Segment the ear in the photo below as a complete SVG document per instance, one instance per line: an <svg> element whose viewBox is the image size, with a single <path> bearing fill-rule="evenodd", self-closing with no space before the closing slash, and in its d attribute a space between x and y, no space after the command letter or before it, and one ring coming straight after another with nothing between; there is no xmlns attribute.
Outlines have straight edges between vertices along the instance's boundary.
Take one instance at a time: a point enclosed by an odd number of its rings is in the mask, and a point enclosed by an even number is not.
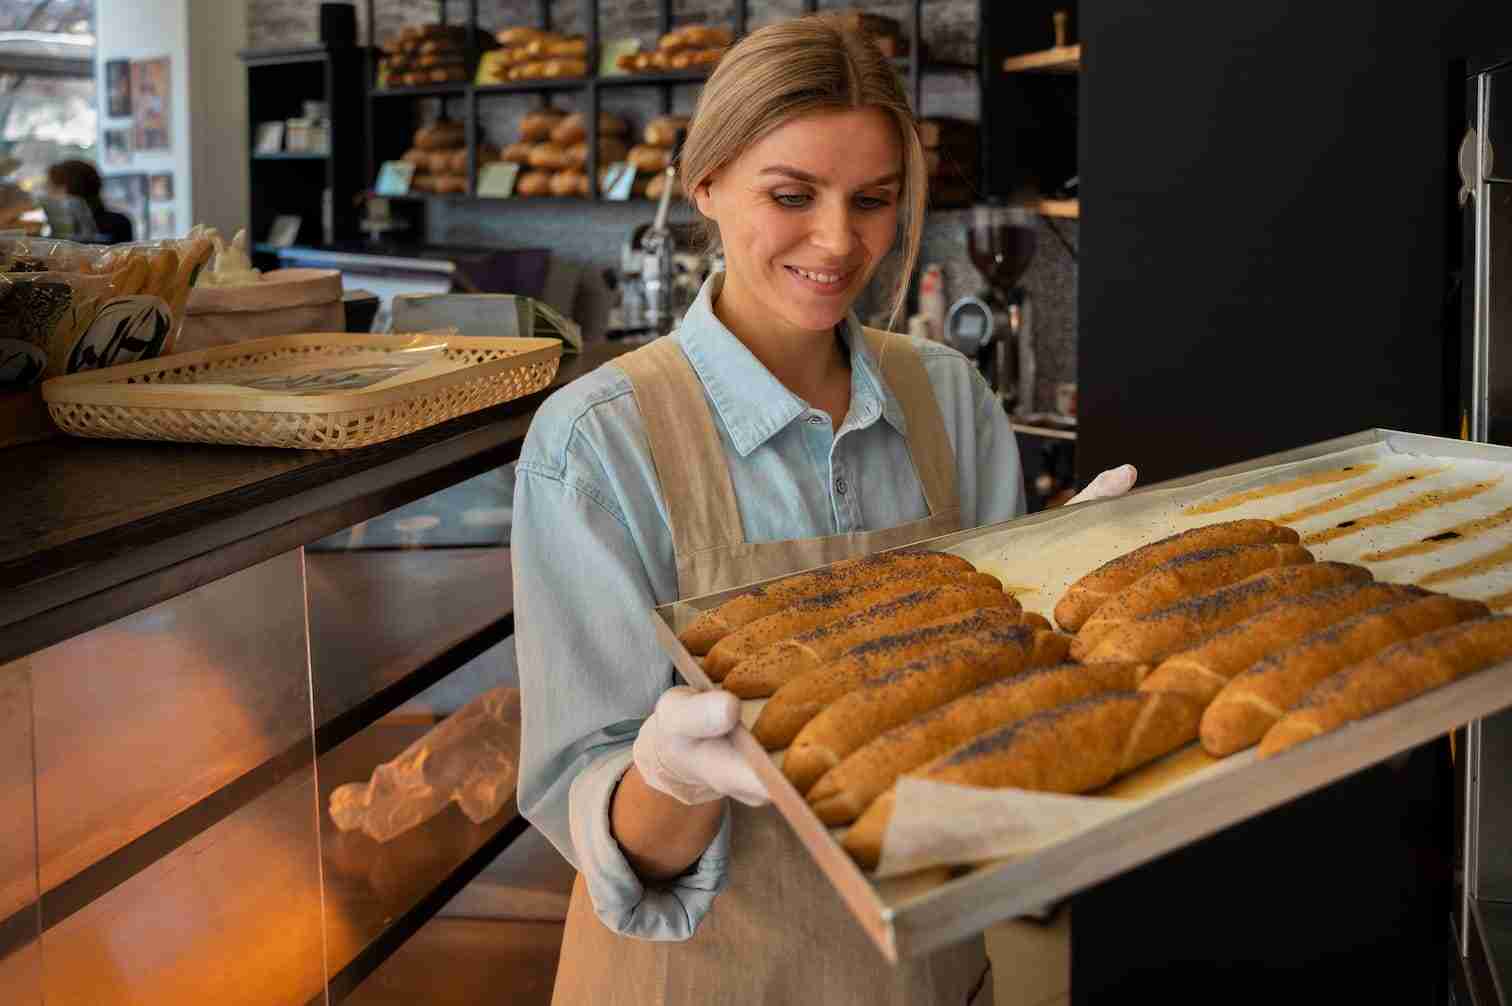
<svg viewBox="0 0 1512 1006"><path fill-rule="evenodd" d="M712 183L712 178L707 178L693 189L692 198L695 209L705 218L717 222L716 210L713 204Z"/></svg>

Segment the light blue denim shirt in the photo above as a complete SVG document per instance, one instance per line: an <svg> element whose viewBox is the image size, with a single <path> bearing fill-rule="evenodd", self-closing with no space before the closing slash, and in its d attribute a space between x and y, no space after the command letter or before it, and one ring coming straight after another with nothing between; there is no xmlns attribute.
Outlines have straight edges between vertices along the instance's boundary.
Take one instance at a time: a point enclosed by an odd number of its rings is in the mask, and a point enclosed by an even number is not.
<svg viewBox="0 0 1512 1006"><path fill-rule="evenodd" d="M581 872L599 918L619 934L658 940L688 939L725 882L730 816L696 865L672 881L646 886L635 876L611 832L608 813L612 792L630 763L632 740L675 675L653 632L651 608L678 599L678 586L666 507L630 382L617 367L604 366L550 395L533 420L518 465L512 541L516 634L524 725L518 796L520 809ZM909 456L901 407L884 385L853 317L846 328L853 376L849 414L836 432L828 416L788 391L714 315L712 279L703 289L675 335L703 385L728 461L747 541L777 541L883 529L928 516L922 488ZM952 348L915 340L954 448L963 527L1003 521L1024 513L1025 498L1018 452L1006 415L973 364Z"/></svg>

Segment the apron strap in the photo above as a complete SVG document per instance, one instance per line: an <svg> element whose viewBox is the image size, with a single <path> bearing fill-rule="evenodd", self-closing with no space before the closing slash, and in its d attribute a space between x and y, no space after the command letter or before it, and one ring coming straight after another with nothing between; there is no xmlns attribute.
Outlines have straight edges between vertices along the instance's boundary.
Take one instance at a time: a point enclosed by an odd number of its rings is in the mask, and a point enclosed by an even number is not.
<svg viewBox="0 0 1512 1006"><path fill-rule="evenodd" d="M675 338L661 337L610 362L626 374L643 420L657 477L666 503L675 556L687 556L712 548L744 543L744 533L737 500L715 422L700 381Z"/></svg>
<svg viewBox="0 0 1512 1006"><path fill-rule="evenodd" d="M872 328L862 328L863 337L876 360L884 382L899 402L904 414L910 455L920 480L931 514L937 515L960 509L956 473L956 461L939 406L919 354L903 336Z"/></svg>

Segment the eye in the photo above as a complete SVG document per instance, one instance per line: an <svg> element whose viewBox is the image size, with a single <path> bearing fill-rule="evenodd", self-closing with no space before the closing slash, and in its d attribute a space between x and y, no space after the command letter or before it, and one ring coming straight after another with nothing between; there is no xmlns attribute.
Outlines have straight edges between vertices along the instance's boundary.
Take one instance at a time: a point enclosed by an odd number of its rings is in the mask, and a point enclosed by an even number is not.
<svg viewBox="0 0 1512 1006"><path fill-rule="evenodd" d="M889 206L892 201L890 197L864 196L857 196L855 199L855 204L859 209L866 210L877 210Z"/></svg>
<svg viewBox="0 0 1512 1006"><path fill-rule="evenodd" d="M801 208L807 206L811 200L809 194L776 192L772 194L772 198L780 205L789 208Z"/></svg>

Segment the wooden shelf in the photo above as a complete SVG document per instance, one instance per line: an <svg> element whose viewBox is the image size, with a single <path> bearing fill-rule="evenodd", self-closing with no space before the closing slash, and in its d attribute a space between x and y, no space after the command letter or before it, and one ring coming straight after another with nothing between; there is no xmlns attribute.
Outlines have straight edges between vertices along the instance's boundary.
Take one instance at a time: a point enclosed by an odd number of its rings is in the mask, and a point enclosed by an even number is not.
<svg viewBox="0 0 1512 1006"><path fill-rule="evenodd" d="M1058 47L1007 58L1004 62L1003 68L1005 72L1040 72L1073 73L1079 72L1081 68L1081 44Z"/></svg>
<svg viewBox="0 0 1512 1006"><path fill-rule="evenodd" d="M480 96L496 94L533 93L540 92L581 90L589 86L591 78L581 77L569 78L537 78L478 85L471 86L472 92Z"/></svg>
<svg viewBox="0 0 1512 1006"><path fill-rule="evenodd" d="M1029 208L1045 216L1072 219L1080 219L1079 199L1039 199L1028 204Z"/></svg>
<svg viewBox="0 0 1512 1006"><path fill-rule="evenodd" d="M1016 420L1012 420L1010 425L1014 432L1025 435L1073 442L1077 441L1077 431L1073 429L1065 429L1054 427L1036 425Z"/></svg>
<svg viewBox="0 0 1512 1006"><path fill-rule="evenodd" d="M629 86L662 84L695 83L701 84L707 81L709 73L702 70L675 70L671 71L634 73L598 77L596 83L600 86Z"/></svg>
<svg viewBox="0 0 1512 1006"><path fill-rule="evenodd" d="M252 154L252 160L257 161L324 161L329 158L329 154L321 153L301 153L283 152L278 153Z"/></svg>

